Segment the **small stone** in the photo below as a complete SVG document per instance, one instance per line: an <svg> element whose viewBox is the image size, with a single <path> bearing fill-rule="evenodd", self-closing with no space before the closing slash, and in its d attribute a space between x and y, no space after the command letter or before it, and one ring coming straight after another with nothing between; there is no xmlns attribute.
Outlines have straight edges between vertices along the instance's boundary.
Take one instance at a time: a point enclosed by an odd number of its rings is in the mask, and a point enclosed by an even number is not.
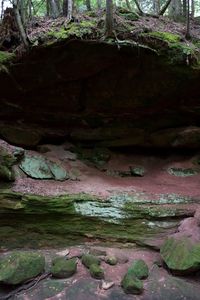
<svg viewBox="0 0 200 300"><path fill-rule="evenodd" d="M103 279L101 286L102 289L107 290L114 286L116 284L114 282L104 281Z"/></svg>
<svg viewBox="0 0 200 300"><path fill-rule="evenodd" d="M106 256L105 258L105 262L110 265L116 265L118 261L117 257L113 256Z"/></svg>
<svg viewBox="0 0 200 300"><path fill-rule="evenodd" d="M77 263L75 258L74 258L67 260L63 257L57 257L59 258L55 258L52 262L52 265L51 270L50 270L53 276L53 277L60 278L68 278L75 274L77 270Z"/></svg>
<svg viewBox="0 0 200 300"><path fill-rule="evenodd" d="M56 255L63 257L68 255L70 253L69 249L65 249L65 250L57 252Z"/></svg>
<svg viewBox="0 0 200 300"><path fill-rule="evenodd" d="M90 266L94 264L95 265L100 265L101 260L97 257L93 255L89 254L84 254L82 257L82 264L88 268L90 268Z"/></svg>
<svg viewBox="0 0 200 300"><path fill-rule="evenodd" d="M142 167L133 167L131 166L129 167L130 169L131 176L142 177L145 175L145 169Z"/></svg>
<svg viewBox="0 0 200 300"><path fill-rule="evenodd" d="M103 279L104 277L104 272L103 270L99 265L95 264L91 264L89 270L92 277L96 279Z"/></svg>
<svg viewBox="0 0 200 300"><path fill-rule="evenodd" d="M130 294L141 294L143 290L143 285L142 281L135 277L131 274L127 273L124 277L121 283L121 285L125 293Z"/></svg>
<svg viewBox="0 0 200 300"><path fill-rule="evenodd" d="M135 276L139 279L144 279L148 277L149 273L148 267L146 263L141 259L137 260L135 260L129 268L127 273L129 274L133 274Z"/></svg>

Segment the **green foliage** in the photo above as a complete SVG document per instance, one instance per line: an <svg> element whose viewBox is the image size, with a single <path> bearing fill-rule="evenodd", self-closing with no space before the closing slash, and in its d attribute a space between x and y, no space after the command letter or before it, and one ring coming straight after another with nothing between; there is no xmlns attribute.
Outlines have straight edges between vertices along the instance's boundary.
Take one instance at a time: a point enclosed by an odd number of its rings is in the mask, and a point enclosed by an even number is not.
<svg viewBox="0 0 200 300"><path fill-rule="evenodd" d="M179 35L168 32L167 32L153 31L155 32L145 33L142 35L147 36L163 39L161 40L163 40L170 43L175 43L180 42L181 38Z"/></svg>

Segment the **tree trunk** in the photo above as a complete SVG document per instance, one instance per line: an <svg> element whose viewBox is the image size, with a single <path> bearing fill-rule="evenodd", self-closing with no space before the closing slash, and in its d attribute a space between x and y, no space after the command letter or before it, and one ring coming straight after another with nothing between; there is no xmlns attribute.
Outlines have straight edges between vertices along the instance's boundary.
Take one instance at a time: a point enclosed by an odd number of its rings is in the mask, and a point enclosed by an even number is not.
<svg viewBox="0 0 200 300"><path fill-rule="evenodd" d="M1 17L0 18L3 19L4 7L4 0L2 0L1 3Z"/></svg>
<svg viewBox="0 0 200 300"><path fill-rule="evenodd" d="M59 14L58 8L55 0L50 0L50 14L52 18L57 18Z"/></svg>
<svg viewBox="0 0 200 300"><path fill-rule="evenodd" d="M169 14L172 19L175 20L179 20L181 16L181 1L179 0L172 0L171 2Z"/></svg>
<svg viewBox="0 0 200 300"><path fill-rule="evenodd" d="M114 23L113 20L113 4L112 0L106 0L106 36L113 36Z"/></svg>
<svg viewBox="0 0 200 300"><path fill-rule="evenodd" d="M144 15L144 13L141 8L139 2L136 0L134 0L135 3L137 8L140 15Z"/></svg>
<svg viewBox="0 0 200 300"><path fill-rule="evenodd" d="M46 0L46 14L48 18L50 15L50 0Z"/></svg>
<svg viewBox="0 0 200 300"><path fill-rule="evenodd" d="M161 9L158 14L159 16L164 15L164 14L168 8L172 0L167 0L167 1L163 7Z"/></svg>
<svg viewBox="0 0 200 300"><path fill-rule="evenodd" d="M97 0L97 9L100 10L101 8L101 0Z"/></svg>
<svg viewBox="0 0 200 300"><path fill-rule="evenodd" d="M63 16L67 17L68 13L68 0L63 0Z"/></svg>
<svg viewBox="0 0 200 300"><path fill-rule="evenodd" d="M18 4L17 0L14 0L13 4L13 8L15 16L16 21L20 35L21 39L25 46L25 47L29 47L30 43L30 42L25 31L22 21L21 16L19 12Z"/></svg>
<svg viewBox="0 0 200 300"><path fill-rule="evenodd" d="M68 0L68 6L67 11L68 9L67 14L67 20L69 20L69 22L72 18L73 9L73 5L72 0Z"/></svg>
<svg viewBox="0 0 200 300"><path fill-rule="evenodd" d="M186 27L186 36L185 34L186 39L190 39L191 38L190 31L190 0L187 0L187 12Z"/></svg>
<svg viewBox="0 0 200 300"><path fill-rule="evenodd" d="M87 0L85 1L86 5L88 11L91 11L91 4L90 0Z"/></svg>
<svg viewBox="0 0 200 300"><path fill-rule="evenodd" d="M160 9L160 0L154 0L153 3L153 10L156 15L159 13Z"/></svg>
<svg viewBox="0 0 200 300"><path fill-rule="evenodd" d="M182 3L183 7L182 5L183 9L183 16L186 20L187 16L187 0L183 0L183 5Z"/></svg>
<svg viewBox="0 0 200 300"><path fill-rule="evenodd" d="M195 14L195 5L194 0L191 0L191 17L194 18Z"/></svg>
<svg viewBox="0 0 200 300"><path fill-rule="evenodd" d="M129 11L130 10L131 11L132 10L129 0L126 0L126 5Z"/></svg>

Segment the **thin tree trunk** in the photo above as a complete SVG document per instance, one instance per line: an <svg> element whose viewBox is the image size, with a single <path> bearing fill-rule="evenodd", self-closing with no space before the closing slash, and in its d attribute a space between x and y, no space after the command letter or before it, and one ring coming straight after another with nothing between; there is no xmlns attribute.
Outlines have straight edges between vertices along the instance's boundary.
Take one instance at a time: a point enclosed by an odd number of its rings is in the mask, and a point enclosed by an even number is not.
<svg viewBox="0 0 200 300"><path fill-rule="evenodd" d="M97 0L97 7L99 11L101 8L101 0Z"/></svg>
<svg viewBox="0 0 200 300"><path fill-rule="evenodd" d="M186 28L186 36L185 34L186 39L190 39L191 38L190 31L190 0L187 0L187 13Z"/></svg>
<svg viewBox="0 0 200 300"><path fill-rule="evenodd" d="M172 0L167 0L167 1L163 7L161 9L158 14L159 16L164 15L164 14L168 8Z"/></svg>
<svg viewBox="0 0 200 300"><path fill-rule="evenodd" d="M67 17L68 13L68 0L63 0L63 16Z"/></svg>
<svg viewBox="0 0 200 300"><path fill-rule="evenodd" d="M87 0L85 1L86 5L88 11L91 11L91 4L90 0Z"/></svg>
<svg viewBox="0 0 200 300"><path fill-rule="evenodd" d="M112 0L106 0L106 36L113 36L114 23L113 20L113 4Z"/></svg>
<svg viewBox="0 0 200 300"><path fill-rule="evenodd" d="M129 0L126 0L126 5L129 11L130 10L131 11L132 10L131 7Z"/></svg>
<svg viewBox="0 0 200 300"><path fill-rule="evenodd" d="M2 0L1 3L1 19L3 19L4 9L4 0Z"/></svg>
<svg viewBox="0 0 200 300"><path fill-rule="evenodd" d="M182 6L183 16L186 20L187 14L187 0L183 0Z"/></svg>
<svg viewBox="0 0 200 300"><path fill-rule="evenodd" d="M49 18L50 14L50 0L46 0L46 14Z"/></svg>
<svg viewBox="0 0 200 300"><path fill-rule="evenodd" d="M67 16L67 20L69 20L69 22L72 18L73 6L72 0L68 0L68 7Z"/></svg>
<svg viewBox="0 0 200 300"><path fill-rule="evenodd" d="M13 8L15 16L16 21L20 35L21 38L23 43L24 43L25 47L29 47L30 43L30 42L25 31L22 21L21 16L19 12L18 4L17 0L14 0L13 4Z"/></svg>
<svg viewBox="0 0 200 300"><path fill-rule="evenodd" d="M191 0L191 17L194 18L195 14L195 5L194 0Z"/></svg>
<svg viewBox="0 0 200 300"><path fill-rule="evenodd" d="M50 9L51 13L50 14L53 18L57 18L59 14L59 13L56 1L54 0L50 0Z"/></svg>
<svg viewBox="0 0 200 300"><path fill-rule="evenodd" d="M136 0L134 0L135 3L137 8L140 15L144 15L144 13L141 8L139 2Z"/></svg>
<svg viewBox="0 0 200 300"><path fill-rule="evenodd" d="M160 10L160 0L154 0L153 3L153 10L155 14L158 14Z"/></svg>

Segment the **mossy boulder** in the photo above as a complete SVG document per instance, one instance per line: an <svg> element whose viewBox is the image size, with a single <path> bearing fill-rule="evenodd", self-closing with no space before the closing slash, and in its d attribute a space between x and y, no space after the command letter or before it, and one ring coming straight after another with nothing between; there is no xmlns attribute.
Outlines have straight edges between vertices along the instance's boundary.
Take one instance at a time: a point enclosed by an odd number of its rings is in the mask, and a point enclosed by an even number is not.
<svg viewBox="0 0 200 300"><path fill-rule="evenodd" d="M16 251L1 258L0 261L0 281L1 283L14 285L22 283L29 279L36 277L38 275L44 271L45 265L45 260L44 256L38 253L32 252L19 251L19 252Z"/></svg>
<svg viewBox="0 0 200 300"><path fill-rule="evenodd" d="M75 274L77 270L77 263L75 258L69 259L67 260L63 257L56 257L52 262L52 266L50 272L52 273L53 277L60 278L68 278Z"/></svg>
<svg viewBox="0 0 200 300"><path fill-rule="evenodd" d="M90 268L91 265L100 265L101 262L100 258L97 257L93 255L88 254L84 254L82 257L82 264L88 268Z"/></svg>
<svg viewBox="0 0 200 300"><path fill-rule="evenodd" d="M114 265L113 266L117 264L118 262L118 258L115 256L106 256L105 258L105 262L110 265Z"/></svg>
<svg viewBox="0 0 200 300"><path fill-rule="evenodd" d="M189 238L185 237L184 237L177 239L176 239L172 237L165 241L160 250L160 253L162 258L167 266L173 273L183 275L194 272L200 270L200 243L198 243L194 244Z"/></svg>
<svg viewBox="0 0 200 300"><path fill-rule="evenodd" d="M149 273L148 267L146 263L141 259L140 259L133 261L133 262L131 266L128 270L128 274L135 276L139 279L144 279L148 277Z"/></svg>
<svg viewBox="0 0 200 300"><path fill-rule="evenodd" d="M96 264L91 264L89 268L90 273L93 278L98 279L103 279L104 277L104 272L102 268L98 265Z"/></svg>
<svg viewBox="0 0 200 300"><path fill-rule="evenodd" d="M125 293L130 294L141 294L143 291L143 284L141 280L140 280L135 276L129 273L127 273L124 277L121 283L121 285Z"/></svg>

